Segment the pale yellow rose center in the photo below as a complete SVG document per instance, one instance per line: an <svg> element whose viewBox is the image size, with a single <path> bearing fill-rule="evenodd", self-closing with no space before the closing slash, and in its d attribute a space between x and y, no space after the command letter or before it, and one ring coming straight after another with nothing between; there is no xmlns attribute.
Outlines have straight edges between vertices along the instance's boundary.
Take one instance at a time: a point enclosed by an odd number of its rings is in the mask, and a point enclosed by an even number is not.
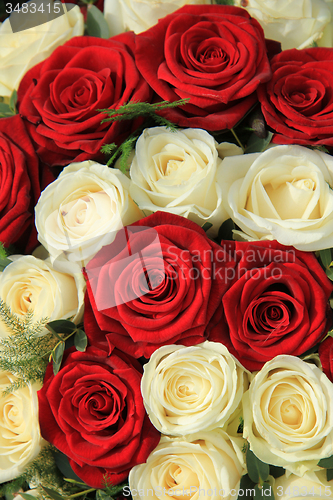
<svg viewBox="0 0 333 500"><path fill-rule="evenodd" d="M166 177L173 181L177 185L178 185L185 181L188 181L191 177L197 170L197 164L194 160L193 157L184 151L183 155L172 155L168 152L162 152L154 156L153 160L155 164L156 170L156 180L163 179Z"/></svg>
<svg viewBox="0 0 333 500"><path fill-rule="evenodd" d="M256 175L253 182L246 202L245 209L261 217L265 218L285 220L290 219L317 219L322 216L320 206L317 174L313 172L313 178L304 176L304 170L301 166L294 168L290 173L282 172L277 177L277 166L264 169Z"/></svg>
<svg viewBox="0 0 333 500"><path fill-rule="evenodd" d="M180 455L176 463L172 457L164 463L159 471L159 476L160 486L164 487L171 490L169 496L176 498L185 499L185 498L189 499L194 493L193 489L190 496L190 488L194 486L199 487L199 482L197 474L190 468L185 459L183 460Z"/></svg>
<svg viewBox="0 0 333 500"><path fill-rule="evenodd" d="M281 438L284 432L286 436L290 436L295 433L305 435L314 433L317 425L317 418L315 409L312 402L306 381L300 377L295 377L284 383L277 384L272 391L272 386L264 392L262 402L264 420L279 433Z"/></svg>

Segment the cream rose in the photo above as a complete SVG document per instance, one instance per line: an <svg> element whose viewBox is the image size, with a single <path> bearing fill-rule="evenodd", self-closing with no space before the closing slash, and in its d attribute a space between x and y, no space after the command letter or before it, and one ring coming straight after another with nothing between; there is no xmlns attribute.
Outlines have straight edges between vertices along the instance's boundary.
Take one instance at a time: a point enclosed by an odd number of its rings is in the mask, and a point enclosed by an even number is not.
<svg viewBox="0 0 333 500"><path fill-rule="evenodd" d="M276 146L264 152L228 158L224 159L217 178L222 190L223 204L229 215L242 230L239 234L242 238L249 240L274 239L285 245L291 245L300 250L313 251L333 247L333 234L332 230L333 218L333 158L325 153L300 146Z"/></svg>
<svg viewBox="0 0 333 500"><path fill-rule="evenodd" d="M171 438L163 436L155 450L149 456L146 463L133 467L129 475L129 488L134 499L144 499L148 497L154 500L158 499L162 500L179 499L197 500L203 497L203 490L211 500L218 500L222 497L226 500L237 498L237 492L241 476L245 473L243 455L235 440L231 441L226 433L220 430L206 432L190 435L185 438ZM244 442L240 437L240 441Z"/></svg>
<svg viewBox="0 0 333 500"><path fill-rule="evenodd" d="M38 415L38 405L37 392L42 386L36 383L16 390L9 394L0 398L0 483L11 480L23 473L24 469L31 461L35 459L41 449L43 441L40 434ZM18 378L9 372L3 371L0 374L0 393L6 390L8 386L16 381Z"/></svg>
<svg viewBox="0 0 333 500"><path fill-rule="evenodd" d="M43 191L35 209L38 239L49 252L51 260L56 269L72 274L79 271L93 257L102 246L111 243L119 229L142 218L142 214L129 195L130 180L121 172L91 161L86 161L81 163L73 163L65 168L56 180Z"/></svg>
<svg viewBox="0 0 333 500"><path fill-rule="evenodd" d="M9 98L14 89L18 89L19 83L26 72L35 65L44 60L58 47L73 37L83 35L84 27L84 20L82 15L78 6L71 6L71 9L59 17L46 23L13 34L9 20L7 19L3 22L0 28L0 95Z"/></svg>
<svg viewBox="0 0 333 500"><path fill-rule="evenodd" d="M227 216L222 204L221 189L216 182L217 171L221 163L219 156L218 145L213 137L206 131L199 129L184 129L173 132L164 127L156 127L144 130L136 144L135 154L130 169L130 176L133 182L130 189L130 193L133 199L147 215L159 210L182 216L202 225L206 222L213 224L212 231L217 234L218 229ZM229 154L227 143L220 146L221 155L225 149ZM232 154L238 154L238 147Z"/></svg>
<svg viewBox="0 0 333 500"><path fill-rule="evenodd" d="M73 276L55 271L50 262L29 256L16 256L15 260L4 269L0 276L0 297L21 320L29 310L33 312L33 321L36 322L41 319L47 317L49 321L60 319L72 318L77 323L82 320L84 299L85 281L82 275L78 275L75 280ZM13 333L0 319L0 338Z"/></svg>
<svg viewBox="0 0 333 500"><path fill-rule="evenodd" d="M232 356L224 345L207 341L199 345L188 347L177 345L163 346L153 353L148 363L144 365L144 372L141 383L141 389L145 407L149 417L154 426L162 433L169 435L183 435L205 430L212 430L218 427L223 427L233 416L238 409L244 392L248 387L248 381L247 372L237 360Z"/></svg>
<svg viewBox="0 0 333 500"><path fill-rule="evenodd" d="M294 48L300 49L308 47L321 37L326 26L330 23L331 17L331 13L324 0L269 0L235 0L235 5L246 8L250 15L258 20L264 31L266 38L279 41L282 45L282 50Z"/></svg>
<svg viewBox="0 0 333 500"><path fill-rule="evenodd" d="M243 399L244 425L244 437L248 439L251 449L258 458L264 462L282 467L291 472L301 476L306 472L320 470L317 464L320 459L333 455L333 385L318 367L313 364L305 362L295 356L280 355L267 362L261 370L257 373Z"/></svg>
<svg viewBox="0 0 333 500"><path fill-rule="evenodd" d="M310 474L305 474L302 478L293 474L289 475L286 474L282 476L274 481L273 491L275 499L284 500L294 499L311 498L314 500L323 500L323 498L333 498L333 484L326 479L326 469L319 472Z"/></svg>
<svg viewBox="0 0 333 500"><path fill-rule="evenodd" d="M175 11L186 4L210 4L211 0L104 0L104 14L109 26L111 35L112 36L128 30L138 33L146 30L157 23L158 20Z"/></svg>

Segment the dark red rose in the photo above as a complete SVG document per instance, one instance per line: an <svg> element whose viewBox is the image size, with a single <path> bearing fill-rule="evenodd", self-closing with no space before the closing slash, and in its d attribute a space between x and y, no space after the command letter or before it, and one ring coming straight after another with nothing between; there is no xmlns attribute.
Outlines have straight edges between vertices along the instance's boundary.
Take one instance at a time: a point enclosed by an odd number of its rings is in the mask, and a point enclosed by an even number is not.
<svg viewBox="0 0 333 500"><path fill-rule="evenodd" d="M125 228L127 237L121 230L112 244L103 248L87 265L86 274L88 278L85 313L85 330L92 345L104 345L106 338L118 348L136 357L144 356L148 358L160 346L168 344L194 345L204 341L207 337L216 313L221 307L221 299L228 286L228 282L224 279L226 270L232 269L235 264L226 251L210 240L198 225L182 217L162 212L158 212Z"/></svg>
<svg viewBox="0 0 333 500"><path fill-rule="evenodd" d="M37 236L34 226L33 212L40 194L39 171L39 162L22 120L18 114L12 117L0 119L0 241L7 247L14 242L20 250L30 252L37 243Z"/></svg>
<svg viewBox="0 0 333 500"><path fill-rule="evenodd" d="M89 346L85 353L71 349L65 352L61 370L54 377L52 365L48 365L42 389L38 392L40 425L42 436L67 456L74 472L87 484L95 488L104 488L103 478L106 474L113 485L125 480L132 467L145 461L150 453L158 444L160 435L150 422L144 408L140 388L142 373L141 365L124 354L111 347L108 352Z"/></svg>
<svg viewBox="0 0 333 500"><path fill-rule="evenodd" d="M261 103L262 111L267 122L274 132L273 142L278 144L325 145L333 146L333 48L310 48L301 50L292 49L284 51L274 57L271 62L273 75L271 80L258 88L258 98Z"/></svg>
<svg viewBox="0 0 333 500"><path fill-rule="evenodd" d="M291 247L286 247L274 241L268 242L235 242L235 252L234 257L237 263L233 282L223 297L222 302L225 316L221 323L212 330L208 340L222 342L248 370L259 370L265 362L281 354L299 356L317 344L324 337L332 323L332 313L328 302L333 286L313 254L299 251Z"/></svg>
<svg viewBox="0 0 333 500"><path fill-rule="evenodd" d="M267 56L263 31L258 22L249 15L245 9L231 6L213 5L187 5L160 20L157 25L138 35L136 41L136 59L139 70L160 98L164 100L174 101L183 98L190 98L190 104L165 111L165 115L171 120L182 126L203 128L212 131L232 128L245 114L257 100L255 92L259 84L268 80L272 76Z"/></svg>
<svg viewBox="0 0 333 500"><path fill-rule="evenodd" d="M320 359L322 366L323 371L329 379L333 382L333 339L330 335L321 343L318 350Z"/></svg>
<svg viewBox="0 0 333 500"><path fill-rule="evenodd" d="M34 67L23 77L18 92L18 106L20 114L26 121L27 129L36 145L36 150L42 161L50 165L66 165L71 162L93 159L102 161L105 157L99 150L104 143L121 143L131 132L132 122L100 123L106 116L97 110L107 108L117 108L128 101L150 101L151 91L137 70L133 55L135 34L128 32L108 40L91 37L76 37L56 49L49 58Z"/></svg>

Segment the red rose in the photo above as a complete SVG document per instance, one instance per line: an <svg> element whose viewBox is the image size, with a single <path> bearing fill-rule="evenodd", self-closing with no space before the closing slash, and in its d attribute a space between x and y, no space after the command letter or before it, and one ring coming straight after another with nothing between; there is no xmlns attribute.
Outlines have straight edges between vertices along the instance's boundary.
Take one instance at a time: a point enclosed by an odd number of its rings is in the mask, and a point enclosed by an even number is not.
<svg viewBox="0 0 333 500"><path fill-rule="evenodd" d="M12 117L0 119L0 240L6 248L12 243L28 252L37 244L37 236L34 226L33 214L35 205L40 194L39 173L39 162L19 114Z"/></svg>
<svg viewBox="0 0 333 500"><path fill-rule="evenodd" d="M74 472L87 484L95 488L104 488L103 477L106 475L112 484L117 484L125 479L133 466L145 461L150 453L158 444L160 435L150 422L144 408L140 388L142 370L139 363L116 350L109 349L109 353L93 347L88 347L85 353L71 349L65 352L61 369L55 377L50 363L47 369L43 387L38 393L40 425L42 436L67 456Z"/></svg>
<svg viewBox="0 0 333 500"><path fill-rule="evenodd" d="M106 338L118 348L136 357L144 356L148 358L160 346L168 344L194 345L204 341L211 327L213 315L220 313L222 296L228 285L227 280L219 278L219 274L233 267L235 263L229 257L227 252L210 240L198 225L182 217L162 212L158 212L129 226L124 230L131 236L126 240L123 232L119 232L113 243L103 248L87 265L86 272L88 278L85 315L85 330L92 345L104 345Z"/></svg>
<svg viewBox="0 0 333 500"><path fill-rule="evenodd" d="M23 77L18 92L18 106L20 114L26 121L28 131L36 145L36 150L41 159L49 165L66 165L71 162L90 159L103 160L104 155L99 152L104 143L120 142L131 133L132 122L100 123L106 116L97 110L107 108L117 108L128 101L150 101L151 91L137 70L133 55L135 34L129 32L107 40L91 37L76 37L56 49L49 58L34 67Z"/></svg>
<svg viewBox="0 0 333 500"><path fill-rule="evenodd" d="M333 285L327 277L313 254L299 251L291 247L286 247L274 241L269 242L235 242L235 257L237 264L234 270L234 280L222 300L225 317L213 330L208 340L222 342L248 370L259 370L265 362L281 354L299 356L317 344L326 334L332 322L332 315L328 300L333 289Z"/></svg>
<svg viewBox="0 0 333 500"><path fill-rule="evenodd" d="M322 366L323 371L329 379L333 382L333 339L330 335L321 343L318 350L320 359Z"/></svg>
<svg viewBox="0 0 333 500"><path fill-rule="evenodd" d="M299 144L303 145L316 144L333 145L333 48L310 48L301 50L292 49L284 51L274 57L271 62L273 75L271 80L258 88L258 98L261 103L263 113L267 123L275 133L272 142L279 144Z"/></svg>
<svg viewBox="0 0 333 500"><path fill-rule="evenodd" d="M258 22L249 15L245 9L231 6L211 5L187 5L160 20L158 24L137 36L135 55L138 67L144 77L160 98L164 100L174 101L180 98L190 98L190 102L185 106L165 111L165 115L171 120L182 126L203 128L212 131L232 128L238 122L257 100L255 91L260 83L265 82L272 76L267 56L263 31Z"/></svg>

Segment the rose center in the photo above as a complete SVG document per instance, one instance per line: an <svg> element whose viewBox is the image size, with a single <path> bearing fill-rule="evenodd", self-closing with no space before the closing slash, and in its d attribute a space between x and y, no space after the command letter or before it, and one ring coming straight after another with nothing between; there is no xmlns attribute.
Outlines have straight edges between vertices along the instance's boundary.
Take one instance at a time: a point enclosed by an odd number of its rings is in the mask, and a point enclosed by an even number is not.
<svg viewBox="0 0 333 500"><path fill-rule="evenodd" d="M213 59L221 59L225 58L225 54L221 48L211 47L213 48L207 48L199 57L200 62L204 63L205 62L209 62Z"/></svg>
<svg viewBox="0 0 333 500"><path fill-rule="evenodd" d="M287 400L282 403L280 411L281 415L281 418L284 423L288 425L298 427L301 425L302 421L302 414L297 406L290 400Z"/></svg>

